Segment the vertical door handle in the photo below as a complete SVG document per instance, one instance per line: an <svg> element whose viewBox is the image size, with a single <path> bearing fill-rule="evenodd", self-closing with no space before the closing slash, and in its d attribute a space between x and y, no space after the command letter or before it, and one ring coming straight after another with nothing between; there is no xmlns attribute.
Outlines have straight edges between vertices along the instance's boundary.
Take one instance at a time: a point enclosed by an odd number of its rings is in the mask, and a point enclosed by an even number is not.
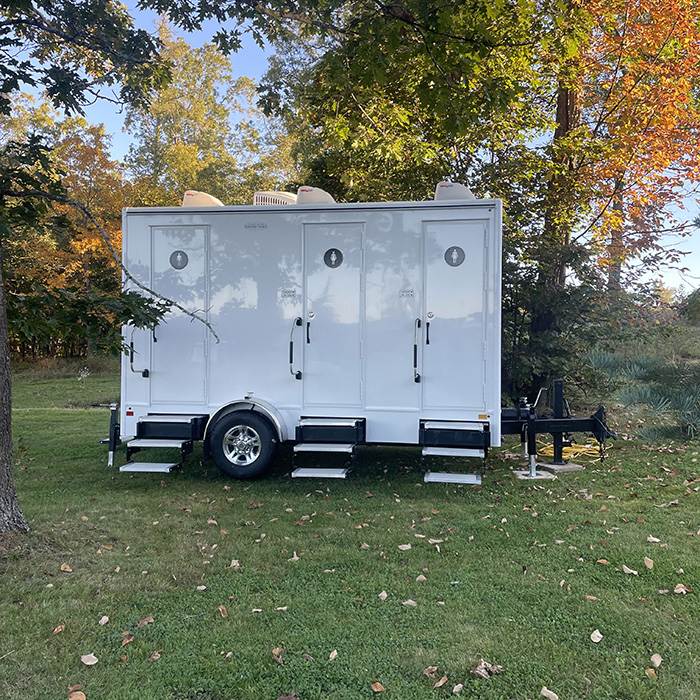
<svg viewBox="0 0 700 700"><path fill-rule="evenodd" d="M426 323L426 345L430 345L430 321L429 321L427 322Z"/></svg>
<svg viewBox="0 0 700 700"><path fill-rule="evenodd" d="M421 320L416 317L414 325L414 332L413 355L413 377L415 383L420 383L421 379L420 375L417 370L418 364L418 332L421 326Z"/></svg>
<svg viewBox="0 0 700 700"><path fill-rule="evenodd" d="M136 328L132 329L129 347L130 364L130 368L132 372L140 374L143 378L148 378L150 373L148 369L139 370L134 368L134 356L135 352L134 347L134 335Z"/></svg>
<svg viewBox="0 0 700 700"><path fill-rule="evenodd" d="M306 340L307 344L310 344L310 322L307 321L306 328Z"/></svg>
<svg viewBox="0 0 700 700"><path fill-rule="evenodd" d="M294 355L294 331L296 327L301 326L303 322L301 317L294 318L294 320L290 335L289 352L289 365L290 373L298 380L302 380L302 371L296 371L293 369Z"/></svg>

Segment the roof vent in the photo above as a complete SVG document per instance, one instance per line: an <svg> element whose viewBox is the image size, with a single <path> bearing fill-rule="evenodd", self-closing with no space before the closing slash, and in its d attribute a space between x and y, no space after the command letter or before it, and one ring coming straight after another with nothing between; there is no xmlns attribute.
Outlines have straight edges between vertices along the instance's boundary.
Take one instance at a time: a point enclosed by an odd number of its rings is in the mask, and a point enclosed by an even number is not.
<svg viewBox="0 0 700 700"><path fill-rule="evenodd" d="M448 181L444 181L437 184L434 199L435 201L452 200L474 200L475 197L467 186L459 183L453 183Z"/></svg>
<svg viewBox="0 0 700 700"><path fill-rule="evenodd" d="M334 199L330 194L319 188L307 186L301 186L298 190L296 200L296 204L310 204L335 203Z"/></svg>
<svg viewBox="0 0 700 700"><path fill-rule="evenodd" d="M191 190L187 190L184 195L182 205L184 207L196 207L219 206L224 206L222 202L217 198L207 193Z"/></svg>
<svg viewBox="0 0 700 700"><path fill-rule="evenodd" d="M258 206L265 205L284 205L295 204L297 201L297 195L289 192L281 191L260 191L254 193L253 204Z"/></svg>

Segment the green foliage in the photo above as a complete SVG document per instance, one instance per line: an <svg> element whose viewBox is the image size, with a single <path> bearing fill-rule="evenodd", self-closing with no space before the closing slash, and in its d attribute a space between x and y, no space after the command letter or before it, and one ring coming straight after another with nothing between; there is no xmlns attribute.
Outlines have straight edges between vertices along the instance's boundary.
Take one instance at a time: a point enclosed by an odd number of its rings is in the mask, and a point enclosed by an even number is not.
<svg viewBox="0 0 700 700"><path fill-rule="evenodd" d="M700 289L697 289L686 297L682 302L681 313L682 317L690 324L694 326L700 326Z"/></svg>

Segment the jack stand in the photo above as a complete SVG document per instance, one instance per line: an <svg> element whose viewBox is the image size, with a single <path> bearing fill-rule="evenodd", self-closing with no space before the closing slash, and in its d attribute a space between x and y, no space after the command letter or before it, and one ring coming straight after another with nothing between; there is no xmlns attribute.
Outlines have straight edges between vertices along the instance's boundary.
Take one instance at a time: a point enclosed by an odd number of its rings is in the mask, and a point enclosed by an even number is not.
<svg viewBox="0 0 700 700"><path fill-rule="evenodd" d="M562 433L553 433L553 460L551 463L542 465L542 468L554 474L578 471L585 469L582 465L571 463L567 463L563 458L563 453L564 441ZM554 380L553 385L553 406L555 419L564 419L564 413L563 380Z"/></svg>
<svg viewBox="0 0 700 700"><path fill-rule="evenodd" d="M535 428L535 422L536 416L534 404L529 406L527 429L527 448L529 464L529 471L518 470L513 472L519 479L540 480L551 480L555 478L555 475L549 472L537 471L536 433Z"/></svg>

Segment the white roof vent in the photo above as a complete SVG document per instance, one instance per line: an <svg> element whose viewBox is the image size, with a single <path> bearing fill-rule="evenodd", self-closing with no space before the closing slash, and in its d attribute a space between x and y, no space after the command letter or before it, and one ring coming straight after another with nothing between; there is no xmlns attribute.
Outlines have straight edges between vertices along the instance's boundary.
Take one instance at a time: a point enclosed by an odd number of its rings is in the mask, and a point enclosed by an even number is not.
<svg viewBox="0 0 700 700"><path fill-rule="evenodd" d="M335 203L334 199L330 194L319 188L307 186L301 186L298 190L296 200L296 204L310 204Z"/></svg>
<svg viewBox="0 0 700 700"><path fill-rule="evenodd" d="M470 189L463 184L444 181L437 184L434 199L435 201L450 200L474 200L475 198Z"/></svg>
<svg viewBox="0 0 700 700"><path fill-rule="evenodd" d="M297 195L289 192L281 191L260 191L254 193L253 204L258 206L267 205L284 205L295 204L297 201Z"/></svg>
<svg viewBox="0 0 700 700"><path fill-rule="evenodd" d="M182 205L184 207L196 207L219 206L224 206L222 202L217 198L207 193L191 190L187 190L184 195Z"/></svg>

